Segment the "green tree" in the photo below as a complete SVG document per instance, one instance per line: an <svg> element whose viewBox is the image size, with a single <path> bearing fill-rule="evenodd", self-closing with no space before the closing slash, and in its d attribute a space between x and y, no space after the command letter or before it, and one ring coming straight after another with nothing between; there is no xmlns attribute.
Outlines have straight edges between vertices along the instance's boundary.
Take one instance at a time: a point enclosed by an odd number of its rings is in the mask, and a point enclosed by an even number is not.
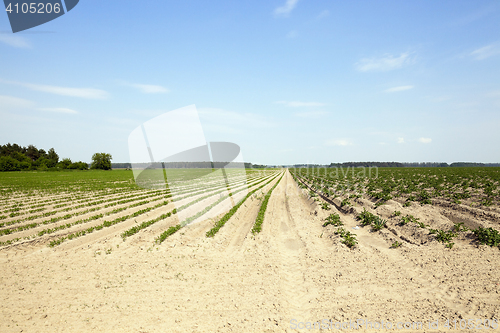
<svg viewBox="0 0 500 333"><path fill-rule="evenodd" d="M46 158L51 161L50 164L51 166L48 167L52 167L56 165L59 161L59 157L54 148L50 148L47 154L47 156Z"/></svg>
<svg viewBox="0 0 500 333"><path fill-rule="evenodd" d="M17 171L21 170L21 167L20 162L13 158L9 156L3 156L1 157L0 158L0 171Z"/></svg>
<svg viewBox="0 0 500 333"><path fill-rule="evenodd" d="M61 162L57 163L57 167L58 167L62 169L67 169L72 165L72 161L68 158L64 158Z"/></svg>
<svg viewBox="0 0 500 333"><path fill-rule="evenodd" d="M71 164L68 168L69 169L86 170L88 170L88 164L84 162L78 161L80 162L75 162Z"/></svg>
<svg viewBox="0 0 500 333"><path fill-rule="evenodd" d="M111 162L112 158L111 154L103 153L96 153L92 156L92 160L91 169L111 170Z"/></svg>

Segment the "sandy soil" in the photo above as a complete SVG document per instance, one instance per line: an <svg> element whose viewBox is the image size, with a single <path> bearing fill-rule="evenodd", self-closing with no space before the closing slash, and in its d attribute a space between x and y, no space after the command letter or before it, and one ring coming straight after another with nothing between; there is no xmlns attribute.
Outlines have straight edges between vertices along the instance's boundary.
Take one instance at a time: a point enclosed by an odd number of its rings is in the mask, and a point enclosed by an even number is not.
<svg viewBox="0 0 500 333"><path fill-rule="evenodd" d="M498 318L500 313L500 253L498 249L475 245L466 239L461 240L451 249L412 230L390 226L381 232L371 232L369 228L352 229L358 224L353 212L339 212L346 229L356 234L359 244L352 250L343 245L331 226L322 227L323 219L337 209L324 210L304 195L287 172L271 196L261 233L253 237L251 231L263 194L272 184L248 200L213 239L203 235L212 225L213 221L205 221L186 227L156 247L153 242L163 228L144 231L123 242L117 232L107 232L105 237L92 234L51 249L47 247L11 247L0 251L0 332L294 332L297 325L327 320L333 323L359 320L388 324L423 322L423 329L404 329L411 332L456 331L443 329L446 320ZM435 206L406 208L424 220L439 223L451 223ZM378 215L390 214L399 203L394 202L376 209ZM428 330L429 321L439 320L439 330ZM396 238L404 242L400 248L391 250L390 246ZM384 331L364 325L356 331ZM354 209L372 208L361 200Z"/></svg>

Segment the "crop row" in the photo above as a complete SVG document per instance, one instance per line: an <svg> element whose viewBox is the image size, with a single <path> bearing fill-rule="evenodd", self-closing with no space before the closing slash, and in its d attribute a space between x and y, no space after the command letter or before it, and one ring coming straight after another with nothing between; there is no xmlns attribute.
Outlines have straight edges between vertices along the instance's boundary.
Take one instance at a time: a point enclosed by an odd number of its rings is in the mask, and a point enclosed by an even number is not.
<svg viewBox="0 0 500 333"><path fill-rule="evenodd" d="M265 186L270 182L276 178L273 178L273 179L250 192L225 214L221 219L216 222L213 228L206 232L206 237L214 237L215 235L236 212L243 203L252 195L257 191L264 187Z"/></svg>
<svg viewBox="0 0 500 333"><path fill-rule="evenodd" d="M214 203L206 207L200 212L182 222L175 226L171 226L158 237L155 241L157 244L161 244L167 238L179 230L184 226L188 224L204 214L221 202L228 198L230 196L225 196L220 198ZM265 186L274 179L276 176L271 175L267 177L263 177L261 180L249 186L255 186L263 182L266 182L258 188L252 191L244 198L237 204L230 209L224 216L231 215L227 219L239 208L234 209L236 206L240 206L249 196L259 189ZM248 187L245 186L238 190L232 192L231 195L238 193L247 189ZM230 214L233 210L234 212ZM216 230L214 234L215 236Z"/></svg>
<svg viewBox="0 0 500 333"><path fill-rule="evenodd" d="M281 176L281 177L276 183L268 192L265 196L262 202L252 230L251 230L253 234L260 233L262 229L262 225L264 221L265 213L267 208L268 202L274 189L275 189L280 182L283 176Z"/></svg>

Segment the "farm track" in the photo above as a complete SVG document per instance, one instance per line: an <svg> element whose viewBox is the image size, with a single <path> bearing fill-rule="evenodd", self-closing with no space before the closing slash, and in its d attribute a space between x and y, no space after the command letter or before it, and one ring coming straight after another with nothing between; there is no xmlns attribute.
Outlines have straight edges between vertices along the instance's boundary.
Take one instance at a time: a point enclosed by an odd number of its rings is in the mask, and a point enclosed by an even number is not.
<svg viewBox="0 0 500 333"><path fill-rule="evenodd" d="M372 321L419 321L452 319L469 318L491 318L500 313L500 282L498 249L486 247L476 248L464 242L449 250L433 240L421 245L406 243L396 249L389 248L396 235L389 231L371 232L369 228L351 229L358 224L354 215L336 209L324 210L297 186L287 171L270 197L261 233L254 235L250 232L261 201L251 196L213 238L205 238L205 233L214 223L208 220L185 227L158 246L152 246L156 235L175 220L169 218L142 231L123 242L118 232L125 229L119 224L106 230L108 235L100 234L103 230L63 244L53 249L34 246L4 248L0 252L1 314L0 332L23 331L190 332L293 332L290 321L311 322L327 319L342 321L362 318ZM345 228L356 234L359 244L351 250L341 243L332 226L322 227L325 217L338 212ZM278 177L262 189L261 197L278 181ZM388 212L383 205L374 211ZM381 331L361 328L359 332Z"/></svg>

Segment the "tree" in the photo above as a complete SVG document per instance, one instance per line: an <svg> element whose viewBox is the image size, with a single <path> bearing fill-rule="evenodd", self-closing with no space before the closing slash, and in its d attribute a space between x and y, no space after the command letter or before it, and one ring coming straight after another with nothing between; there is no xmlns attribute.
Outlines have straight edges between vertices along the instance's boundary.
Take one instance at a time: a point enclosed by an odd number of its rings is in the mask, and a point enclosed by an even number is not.
<svg viewBox="0 0 500 333"><path fill-rule="evenodd" d="M92 156L92 160L91 169L111 170L111 162L112 158L111 154L103 153L96 153Z"/></svg>
<svg viewBox="0 0 500 333"><path fill-rule="evenodd" d="M33 161L35 161L40 157L40 153L37 148L33 145L29 145L26 151L26 155Z"/></svg>
<svg viewBox="0 0 500 333"><path fill-rule="evenodd" d="M21 168L20 162L13 158L9 156L4 156L0 157L0 171L19 171Z"/></svg>
<svg viewBox="0 0 500 333"><path fill-rule="evenodd" d="M50 148L47 154L47 156L46 158L51 161L51 165L55 166L58 162L59 161L59 157L57 153L55 152L54 148Z"/></svg>
<svg viewBox="0 0 500 333"><path fill-rule="evenodd" d="M86 170L88 170L88 164L84 162L78 161L80 162L75 162L71 164L68 168L69 169Z"/></svg>
<svg viewBox="0 0 500 333"><path fill-rule="evenodd" d="M57 163L57 167L61 168L62 169L68 169L72 164L72 163L71 159L67 158L64 158L61 162Z"/></svg>

